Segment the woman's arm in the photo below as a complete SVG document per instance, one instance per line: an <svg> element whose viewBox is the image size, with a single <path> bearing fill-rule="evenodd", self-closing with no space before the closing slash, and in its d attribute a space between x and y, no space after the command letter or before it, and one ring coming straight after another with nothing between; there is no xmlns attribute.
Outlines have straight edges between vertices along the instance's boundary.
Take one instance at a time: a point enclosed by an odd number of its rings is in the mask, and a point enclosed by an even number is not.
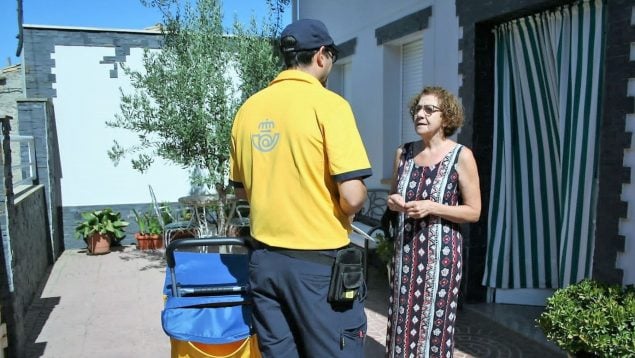
<svg viewBox="0 0 635 358"><path fill-rule="evenodd" d="M458 210L455 222L475 222L479 220L480 216L482 203L481 202L480 183L477 165L472 151L468 148L464 147L459 155L457 170L459 177L459 187L462 199L462 204L457 207ZM449 214L448 220L452 220Z"/></svg>
<svg viewBox="0 0 635 358"><path fill-rule="evenodd" d="M387 199L387 204L388 208L392 211L399 212L405 212L405 200L401 195L397 193L398 172L398 168L400 160L403 150L401 146L397 150L395 159L393 167L393 173L389 195Z"/></svg>

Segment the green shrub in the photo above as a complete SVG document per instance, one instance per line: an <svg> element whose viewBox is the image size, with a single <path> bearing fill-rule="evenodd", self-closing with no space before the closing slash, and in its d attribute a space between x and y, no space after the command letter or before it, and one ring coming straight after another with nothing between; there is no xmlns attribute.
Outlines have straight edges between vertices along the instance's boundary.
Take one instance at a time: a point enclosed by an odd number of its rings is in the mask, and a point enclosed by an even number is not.
<svg viewBox="0 0 635 358"><path fill-rule="evenodd" d="M376 250L377 255L381 261L387 264L390 263L394 254L394 241L389 239L383 233L379 233L374 236L377 241L377 245Z"/></svg>
<svg viewBox="0 0 635 358"><path fill-rule="evenodd" d="M537 320L538 325L543 331L548 339L570 354L590 353L600 357L635 357L635 289L632 285L624 288L618 285L609 285L586 279L578 283L556 291L553 296L548 299L546 309Z"/></svg>

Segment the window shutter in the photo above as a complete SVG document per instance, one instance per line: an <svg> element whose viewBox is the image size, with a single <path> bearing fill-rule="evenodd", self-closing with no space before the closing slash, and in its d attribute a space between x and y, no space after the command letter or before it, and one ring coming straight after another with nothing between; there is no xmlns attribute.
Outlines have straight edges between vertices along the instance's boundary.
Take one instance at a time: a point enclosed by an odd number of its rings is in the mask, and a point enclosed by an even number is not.
<svg viewBox="0 0 635 358"><path fill-rule="evenodd" d="M409 110L409 106L410 100L422 90L423 82L423 48L422 39L420 39L402 45L402 72L401 114L402 122L401 137L402 143L418 140L420 140L420 136L415 133Z"/></svg>

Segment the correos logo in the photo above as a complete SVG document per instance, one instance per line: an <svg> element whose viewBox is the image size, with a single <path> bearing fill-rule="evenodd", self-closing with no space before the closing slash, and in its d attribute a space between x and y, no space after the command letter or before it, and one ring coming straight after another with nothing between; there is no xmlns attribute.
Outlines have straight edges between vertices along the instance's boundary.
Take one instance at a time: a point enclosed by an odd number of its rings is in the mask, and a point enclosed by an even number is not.
<svg viewBox="0 0 635 358"><path fill-rule="evenodd" d="M258 151L263 152L268 152L274 149L278 142L280 133L274 133L273 131L275 128L275 123L271 120L266 119L260 122L259 127L259 134L253 134L251 140L253 145Z"/></svg>

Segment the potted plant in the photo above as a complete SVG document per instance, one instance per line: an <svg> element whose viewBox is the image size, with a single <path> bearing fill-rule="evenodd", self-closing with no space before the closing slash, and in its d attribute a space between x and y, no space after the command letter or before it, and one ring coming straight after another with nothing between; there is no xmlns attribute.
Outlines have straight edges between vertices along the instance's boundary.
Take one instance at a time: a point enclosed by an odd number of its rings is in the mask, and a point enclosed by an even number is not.
<svg viewBox="0 0 635 358"><path fill-rule="evenodd" d="M377 241L376 254L379 259L386 267L389 281L391 277L391 261L394 255L394 241L389 239L382 233L378 233L374 236Z"/></svg>
<svg viewBox="0 0 635 358"><path fill-rule="evenodd" d="M109 208L81 213L83 220L78 223L75 228L75 234L78 239L84 239L88 246L88 252L93 255L109 253L111 244L114 241L118 242L125 237L125 229L129 223L123 220L120 213L116 212Z"/></svg>
<svg viewBox="0 0 635 358"><path fill-rule="evenodd" d="M571 356L580 357L630 357L635 356L635 287L631 286L610 285L587 279L580 282L558 290L548 300L544 311L536 321L548 339L556 344Z"/></svg>
<svg viewBox="0 0 635 358"><path fill-rule="evenodd" d="M133 213L138 226L139 230L135 235L137 242L137 248L140 250L155 250L163 247L162 231L163 231L162 225L156 215L151 211L137 212L139 211L133 209Z"/></svg>

